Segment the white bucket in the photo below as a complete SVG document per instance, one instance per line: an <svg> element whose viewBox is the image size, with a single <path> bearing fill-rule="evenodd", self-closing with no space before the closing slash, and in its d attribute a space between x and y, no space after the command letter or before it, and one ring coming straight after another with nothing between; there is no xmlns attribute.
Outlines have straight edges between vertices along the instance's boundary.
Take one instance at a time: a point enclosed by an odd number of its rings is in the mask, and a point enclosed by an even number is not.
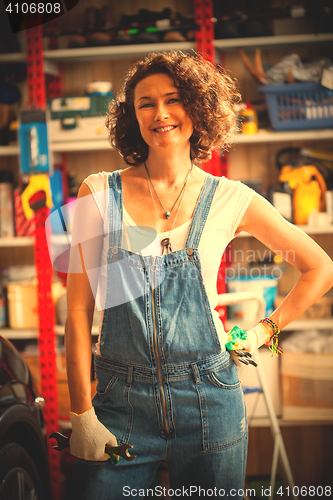
<svg viewBox="0 0 333 500"><path fill-rule="evenodd" d="M242 277L236 278L228 279L227 284L228 292L251 292L255 295L263 298L265 302L266 306L265 316L269 316L274 310L274 301L277 295L277 287L278 281L273 278L261 278ZM258 319L258 314L260 305L258 301L254 300L249 300L229 306L228 307L228 319L236 319L245 321L248 324L254 324Z"/></svg>
<svg viewBox="0 0 333 500"><path fill-rule="evenodd" d="M36 281L22 281L20 282L9 282L7 286L8 314L9 324L10 328L17 329L33 329L38 327L38 316L37 293Z"/></svg>

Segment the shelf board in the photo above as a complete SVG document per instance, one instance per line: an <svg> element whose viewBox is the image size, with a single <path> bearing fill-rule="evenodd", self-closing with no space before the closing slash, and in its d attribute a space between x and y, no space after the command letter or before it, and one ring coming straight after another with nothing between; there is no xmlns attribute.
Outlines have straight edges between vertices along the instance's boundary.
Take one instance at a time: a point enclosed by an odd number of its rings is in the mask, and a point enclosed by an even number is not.
<svg viewBox="0 0 333 500"><path fill-rule="evenodd" d="M26 60L26 53L24 52L19 52L17 53L4 53L0 54L0 64L9 63L25 62Z"/></svg>
<svg viewBox="0 0 333 500"><path fill-rule="evenodd" d="M326 318L324 319L299 319L295 320L285 327L284 326L283 331L309 330L329 330L333 329L333 318ZM254 326L247 324L244 320L232 319L228 319L226 325L228 330L232 329L236 325L243 330L246 330Z"/></svg>
<svg viewBox="0 0 333 500"><path fill-rule="evenodd" d="M235 144L251 144L279 142L288 142L300 140L302 141L313 140L317 141L333 139L333 128L329 129L321 129L301 130L279 131L273 131L261 130L255 134L236 134L233 139Z"/></svg>
<svg viewBox="0 0 333 500"><path fill-rule="evenodd" d="M216 49L227 52L235 51L239 48L248 49L254 49L260 47L268 50L276 48L277 49L287 45L295 46L298 45L308 45L324 43L333 43L333 33L319 33L313 34L309 34L299 34L281 35L245 38L223 39L218 39L213 42Z"/></svg>
<svg viewBox="0 0 333 500"><path fill-rule="evenodd" d="M65 325L55 325L55 334L60 336L64 336L65 333L64 328L65 330ZM92 327L91 334L93 336L98 336L99 334L99 328L97 325L93 325Z"/></svg>
<svg viewBox="0 0 333 500"><path fill-rule="evenodd" d="M185 52L195 50L195 42L178 42L146 44L119 45L115 46L97 47L90 47L67 49L48 50L44 51L44 55L45 59L64 63L81 62L86 62L100 60L138 59L145 56L151 52L158 52L174 50L181 50Z"/></svg>
<svg viewBox="0 0 333 500"><path fill-rule="evenodd" d="M91 151L100 151L105 150L114 151L107 139L97 139L95 140L84 140L51 142L51 146L50 148L52 152L68 152ZM0 146L0 156L19 156L19 145L10 145L8 146Z"/></svg>
<svg viewBox="0 0 333 500"><path fill-rule="evenodd" d="M17 145L8 145L6 146L0 146L0 156L18 156L19 154L19 146Z"/></svg>
<svg viewBox="0 0 333 500"><path fill-rule="evenodd" d="M181 50L185 52L190 52L195 49L195 42L179 42L144 44L118 45L113 45L102 47L91 47L73 48L49 50L44 50L44 59L50 61L66 63L108 60L131 59L137 59L145 56L151 52L160 52L174 50ZM10 53L0 54L0 63L13 63L26 61L26 55L24 51L19 53Z"/></svg>
<svg viewBox="0 0 333 500"><path fill-rule="evenodd" d="M33 237L29 237L25 236L27 237L16 237L0 238L0 247L23 247L30 246L34 245L34 241L35 241Z"/></svg>
<svg viewBox="0 0 333 500"><path fill-rule="evenodd" d="M53 142L51 144L51 151L56 152L69 152L92 151L100 151L105 150L114 151L107 139L103 139L89 140L84 140Z"/></svg>
<svg viewBox="0 0 333 500"><path fill-rule="evenodd" d="M318 226L302 225L297 225L297 227L301 229L305 232L310 235L313 234L332 234L333 232L333 226L331 223L331 225L323 227Z"/></svg>
<svg viewBox="0 0 333 500"><path fill-rule="evenodd" d="M278 422L280 427L317 426L332 425L332 420L286 420L281 417L277 417ZM249 417L249 427L271 427L271 420L267 417Z"/></svg>
<svg viewBox="0 0 333 500"><path fill-rule="evenodd" d="M287 326L283 328L283 331L304 330L322 330L333 329L333 318L326 318L322 319L298 319L292 322Z"/></svg>
<svg viewBox="0 0 333 500"><path fill-rule="evenodd" d="M0 331L0 335L7 339L12 340L31 339L35 339L39 336L38 335L37 329L17 329L5 328L1 328Z"/></svg>
<svg viewBox="0 0 333 500"><path fill-rule="evenodd" d="M328 226L319 227L321 226L300 225L295 226L302 230L306 233L310 235L313 234L332 234L333 232L333 226L332 224ZM250 237L254 237L251 234L244 231L243 231L237 235L236 238Z"/></svg>
<svg viewBox="0 0 333 500"><path fill-rule="evenodd" d="M150 52L156 52L174 50L181 50L188 53L196 48L195 42L183 41L185 42L177 42L149 44L113 45L102 47L89 47L68 49L44 50L44 58L50 61L56 61L65 63L94 61L101 60L137 59L144 56ZM259 47L266 49L278 48L286 46L309 45L324 43L333 43L333 33L316 33L314 34L295 34L258 37L226 39L219 39L214 41L214 45L216 49L227 52L236 51L238 47L250 50ZM26 54L23 52L19 53L10 53L0 54L0 63L7 63L24 62L26 59Z"/></svg>
<svg viewBox="0 0 333 500"><path fill-rule="evenodd" d="M234 144L245 144L271 143L314 140L315 141L328 140L333 139L333 128L331 129L305 130L291 131L270 131L262 130L255 134L236 134L234 137ZM90 151L113 151L107 138L100 139L67 141L51 142L51 150L54 152L67 152ZM0 146L0 156L19 156L19 145L10 145L8 146Z"/></svg>
<svg viewBox="0 0 333 500"><path fill-rule="evenodd" d="M36 327L36 329L14 329L6 327L7 328L0 328L0 335L10 340L31 339L37 339L38 335L38 331ZM64 332L65 326L63 325L55 325L54 329L55 335L64 336ZM98 326L94 325L92 329L92 335L96 337L99 333Z"/></svg>

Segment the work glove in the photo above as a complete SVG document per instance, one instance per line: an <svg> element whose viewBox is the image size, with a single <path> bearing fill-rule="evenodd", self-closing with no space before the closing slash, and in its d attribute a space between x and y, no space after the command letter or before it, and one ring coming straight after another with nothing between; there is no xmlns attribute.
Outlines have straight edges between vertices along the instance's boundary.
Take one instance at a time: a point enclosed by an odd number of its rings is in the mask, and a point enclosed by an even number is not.
<svg viewBox="0 0 333 500"><path fill-rule="evenodd" d="M117 441L115 437L98 419L95 412L94 407L81 414L78 414L70 412L70 419L72 426L72 433L70 439L70 453L78 458L94 461L107 461L111 456L105 452L105 445L117 446ZM115 459L114 461L118 461L119 457L114 455Z"/></svg>
<svg viewBox="0 0 333 500"><path fill-rule="evenodd" d="M233 328L228 334L228 341L226 344L227 349L230 351L231 355L233 361L237 367L241 367L245 364L254 364L256 367L256 364L251 358L256 349L267 343L270 338L270 335L268 331L262 324L258 324L257 326L251 329L244 332L237 327ZM241 356L236 352L246 350L250 354L247 356ZM235 341L236 336L234 333L237 328L241 333L239 333L239 338ZM242 359L244 361L239 361Z"/></svg>

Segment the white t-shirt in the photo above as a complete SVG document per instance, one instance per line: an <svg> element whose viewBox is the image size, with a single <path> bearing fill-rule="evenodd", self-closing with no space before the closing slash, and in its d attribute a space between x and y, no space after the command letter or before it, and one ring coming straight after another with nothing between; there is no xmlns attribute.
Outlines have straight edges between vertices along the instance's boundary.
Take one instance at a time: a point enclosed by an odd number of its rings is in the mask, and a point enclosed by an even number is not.
<svg viewBox="0 0 333 500"><path fill-rule="evenodd" d="M225 248L234 237L239 224L252 198L254 191L239 181L233 181L221 176L202 234L198 248L200 257L204 284L222 349L228 340L218 313L215 309L217 305L217 275ZM148 232L136 225L123 206L123 221L122 244L123 248L142 255L162 255L160 241L166 236L170 237L173 252L184 247L192 219L167 233L156 233ZM92 192L96 205L103 220L105 236L103 240L101 262L105 262L109 248L109 240L108 236L109 228L109 200L108 171L88 176L84 181ZM100 266L99 289L105 288L107 270L106 266ZM104 300L99 300L97 291L96 302L99 310ZM139 253L134 251L140 249Z"/></svg>

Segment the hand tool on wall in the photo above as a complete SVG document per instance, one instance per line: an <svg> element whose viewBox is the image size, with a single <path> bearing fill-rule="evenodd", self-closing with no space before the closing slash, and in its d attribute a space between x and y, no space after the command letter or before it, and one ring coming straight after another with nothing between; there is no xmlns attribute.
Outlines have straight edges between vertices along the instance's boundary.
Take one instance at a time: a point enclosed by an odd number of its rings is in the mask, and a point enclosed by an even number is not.
<svg viewBox="0 0 333 500"><path fill-rule="evenodd" d="M118 455L128 461L133 461L136 457L136 455L130 455L128 449L133 448L133 446L127 443L124 443L118 446L114 446L106 445L105 448L105 453L112 455ZM58 432L53 432L48 438L53 438L57 440L57 445L53 446L53 449L60 451L65 450L63 449L69 448L70 444L69 438Z"/></svg>
<svg viewBox="0 0 333 500"><path fill-rule="evenodd" d="M28 175L42 173L49 173L51 169L50 166L50 157L48 140L46 110L38 109L28 109L20 111L19 120L19 129L20 159L20 170L23 175L27 174Z"/></svg>
<svg viewBox="0 0 333 500"><path fill-rule="evenodd" d="M47 128L46 112L42 109L27 109L20 112L19 122L20 164L20 169L22 177L22 182L25 186L22 193L22 205L24 213L27 219L31 219L35 210L44 206L51 208L53 204L49 178L49 174L51 170ZM33 195L40 191L43 192L43 198L39 197L37 206L32 205L29 201Z"/></svg>

